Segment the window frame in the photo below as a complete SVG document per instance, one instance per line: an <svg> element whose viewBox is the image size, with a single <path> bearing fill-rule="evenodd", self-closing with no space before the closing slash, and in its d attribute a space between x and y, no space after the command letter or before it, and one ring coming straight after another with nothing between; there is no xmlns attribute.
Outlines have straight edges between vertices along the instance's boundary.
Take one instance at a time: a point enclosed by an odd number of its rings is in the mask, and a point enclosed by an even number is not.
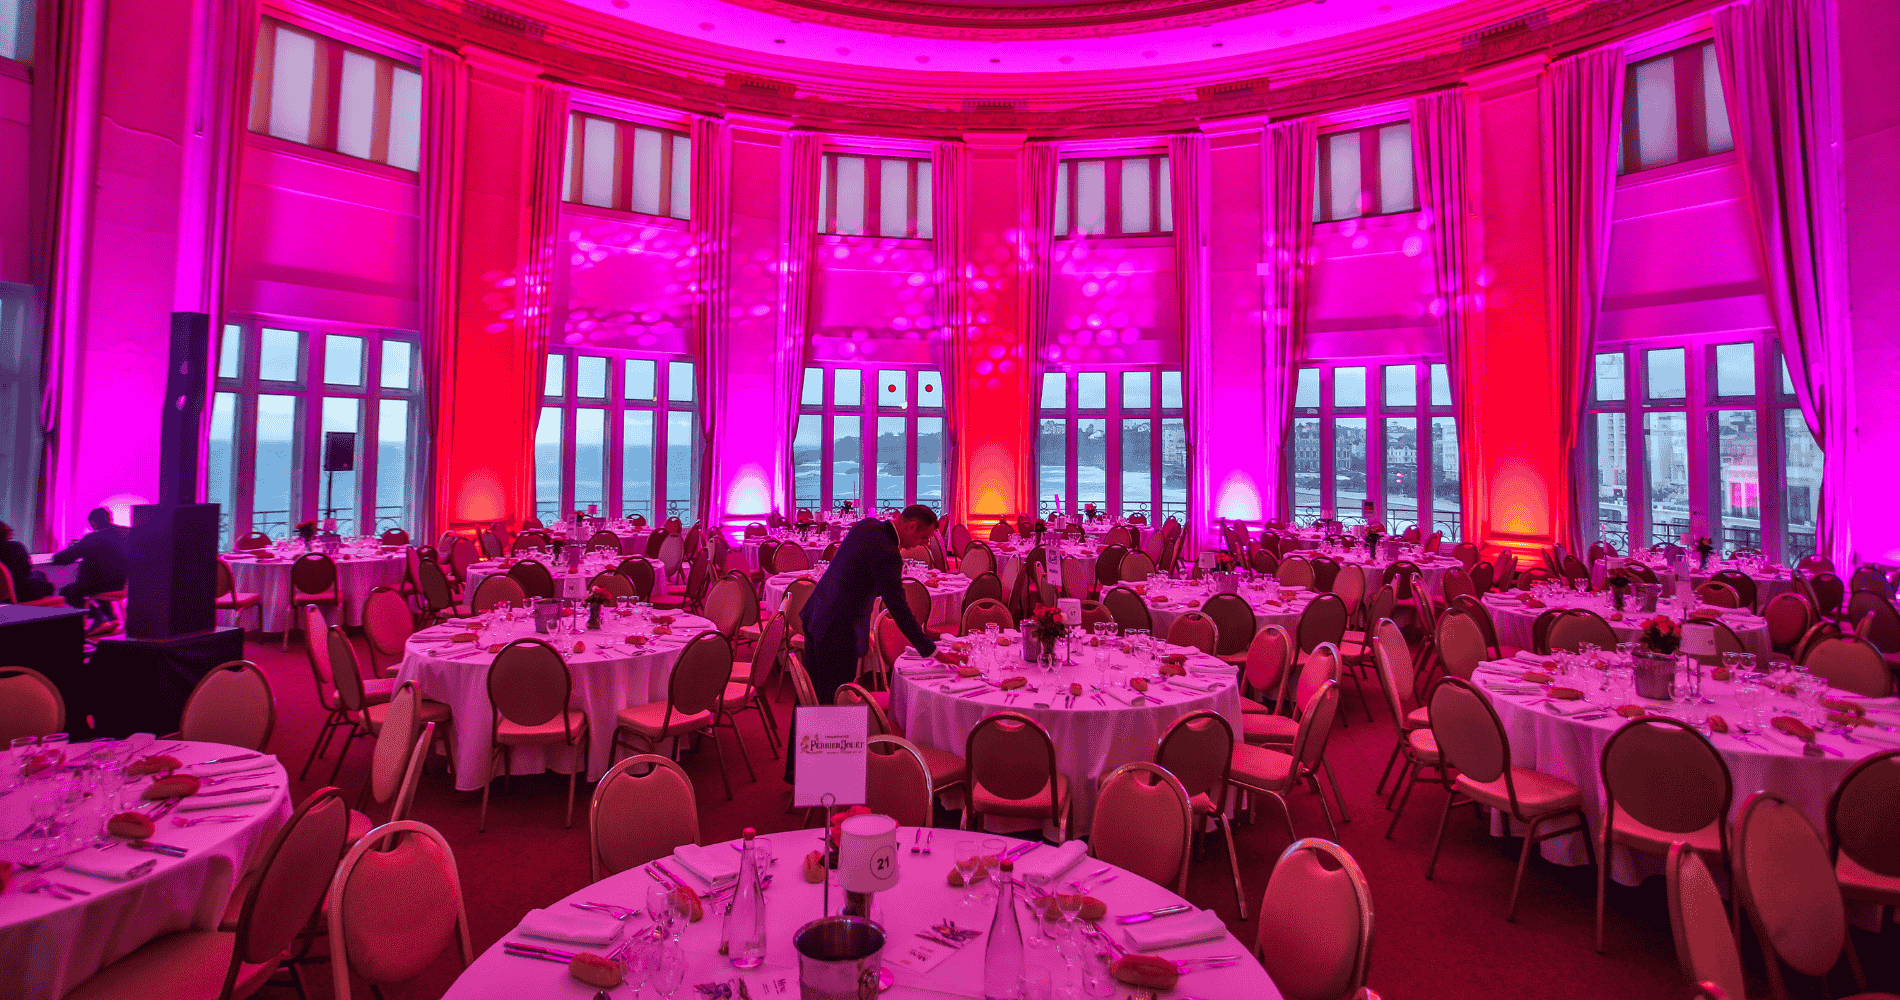
<svg viewBox="0 0 1900 1000"><path fill-rule="evenodd" d="M817 360L802 366L799 382L798 420L794 421L794 441L798 423L808 416L820 417L819 497L815 499L800 494L795 445L791 461L792 502L795 509L814 503L813 511L833 511L841 500L849 499L858 511L866 513L878 508L876 485L878 423L881 417L902 417L905 421L905 495L900 507L923 502L946 506L951 500L951 472L946 454L939 459L940 498L918 500L918 419L935 418L942 420L946 447L950 433L948 383L941 365L907 362ZM840 416L860 419L857 496L842 498L836 495L834 467L836 460L835 419ZM885 406L878 403L878 373L900 371L905 377L905 405ZM860 394L857 406L839 405L836 400L837 371L850 369L860 373ZM920 386L926 373L936 374L937 391L944 394L937 407L924 407ZM804 402L804 384L814 370L820 373L820 402Z"/></svg>
<svg viewBox="0 0 1900 1000"><path fill-rule="evenodd" d="M1418 193L1416 135L1409 115L1393 119L1380 114L1377 121L1358 122L1319 132L1315 138L1314 205L1314 223L1320 225L1418 213L1420 209ZM1410 207L1390 211L1383 210L1383 173L1381 167L1382 147L1378 140L1379 133L1386 128L1403 125L1413 161ZM1347 216L1332 216L1329 197L1332 160L1329 138L1348 133L1357 133L1359 137L1359 214Z"/></svg>
<svg viewBox="0 0 1900 1000"><path fill-rule="evenodd" d="M1330 515L1344 525L1367 524L1362 508L1340 509L1337 473L1337 422L1340 418L1365 420L1365 499L1374 499L1377 516L1393 534L1415 524L1423 536L1439 530L1454 541L1463 537L1462 520L1470 486L1459 473L1459 507L1441 507L1435 493L1437 455L1435 449L1418 444L1421 437L1428 439L1436 419L1451 418L1454 436L1458 433L1455 399L1456 385L1450 382L1446 357L1428 354L1301 360L1298 369L1318 371L1320 398L1317 406L1293 406L1286 452L1287 503L1293 520L1307 522ZM1387 509L1385 493L1387 418L1414 419L1415 466L1414 518L1409 522L1398 522ZM1320 469L1319 502L1317 507L1299 505L1297 426L1301 419L1318 420L1317 444ZM1414 404L1409 408L1385 403L1385 368L1411 365L1414 369ZM1335 400L1339 369L1364 369L1364 405L1340 407ZM1433 368L1443 366L1454 399L1440 405L1431 398Z"/></svg>
<svg viewBox="0 0 1900 1000"><path fill-rule="evenodd" d="M1140 513L1157 525L1171 515L1185 523L1188 517L1188 497L1172 503L1166 499L1165 421L1180 421L1186 435L1186 371L1166 364L1114 364L1043 365L1033 384L1035 432L1032 436L1036 508L1046 514L1077 514L1087 502L1080 499L1079 468L1079 421L1104 420L1104 498L1098 510L1114 518ZM1150 421L1149 500L1145 507L1130 507L1123 502L1124 457L1122 450L1125 420ZM1041 495L1043 470L1048 456L1042 455L1041 424L1044 420L1062 419L1065 436L1063 464L1064 492L1056 509L1048 509L1051 498ZM1149 376L1149 405L1145 408L1125 406L1126 374L1146 372ZM1103 374L1105 381L1103 406L1083 408L1080 402L1080 379L1083 374ZM1063 405L1059 408L1044 407L1042 399L1046 380L1052 376L1063 379ZM1164 374L1176 374L1182 381L1181 406L1165 406ZM1183 482L1191 483L1195 457L1190 446L1183 456Z"/></svg>
<svg viewBox="0 0 1900 1000"><path fill-rule="evenodd" d="M928 243L934 239L934 224L929 206L934 206L936 176L930 155L902 151L836 147L821 151L818 200L817 235L833 238L875 240L902 240ZM837 230L838 199L837 194L838 162L840 158L864 159L864 233L844 233ZM887 159L907 164L907 223L905 236L883 235L877 230L881 223L882 199L882 165ZM926 191L930 200L926 206Z"/></svg>
<svg viewBox="0 0 1900 1000"><path fill-rule="evenodd" d="M1052 237L1058 240L1172 238L1174 231L1171 202L1173 181L1170 154L1166 151L1149 150L1074 154L1058 158L1056 189L1052 199L1056 215L1051 221ZM1133 232L1123 230L1122 163L1131 160L1149 160L1149 230ZM1076 226L1080 198L1079 187L1080 164L1094 161L1104 162L1103 194L1104 200L1103 230L1098 231L1077 231Z"/></svg>
<svg viewBox="0 0 1900 1000"><path fill-rule="evenodd" d="M675 223L691 223L691 187L697 150L692 148L690 131L681 127L625 117L608 110L577 104L570 109L567 139L565 143L561 202L564 207L616 213ZM635 161L624 152L633 148L633 132L640 129L657 132L662 139L661 153L660 202L669 207L673 201L675 143L683 140L688 143L686 172L688 191L684 215L646 213L633 207ZM613 205L596 205L580 200L584 196L585 156L586 143L584 121L588 117L612 124L614 129L616 157L624 161L624 168L615 172Z"/></svg>
<svg viewBox="0 0 1900 1000"><path fill-rule="evenodd" d="M361 169L365 167L414 182L418 180L426 125L421 105L426 84L421 81L423 70L420 53L405 51L363 36L351 27L300 17L283 10L271 9L258 19L256 50L246 109L246 133L252 142L260 142ZM334 62L349 50L378 61L408 70L418 76L417 132L418 136L417 167L411 168L388 162L386 145L383 160L360 156L337 149L334 135L327 146L273 135L269 129L271 100L264 100L260 121L259 88L274 89L276 36L270 29L277 26L317 38L318 44L338 47ZM325 126L333 131L340 129L341 84L332 87L324 107ZM393 90L389 107L381 110L394 120ZM313 129L318 108L312 107Z"/></svg>
<svg viewBox="0 0 1900 1000"><path fill-rule="evenodd" d="M1681 56L1692 50L1708 50L1707 58L1716 58L1712 37L1703 36L1675 39L1664 45L1625 58L1617 169L1617 179L1657 176L1655 172L1701 166L1713 157L1734 156L1733 125L1726 108L1726 92L1722 93L1725 120L1730 121L1730 145L1722 149L1710 149L1708 131L1708 95L1700 68L1690 72ZM1678 154L1672 161L1646 166L1641 163L1640 122L1636 110L1638 91L1635 82L1638 68L1664 59L1674 60L1675 102ZM1685 137L1696 141L1685 149Z"/></svg>
<svg viewBox="0 0 1900 1000"><path fill-rule="evenodd" d="M609 518L629 517L641 511L628 511L625 495L625 414L630 411L653 412L653 464L651 509L643 513L652 524L676 515L686 524L696 521L701 468L698 361L690 355L566 346L549 348L548 358L561 357L561 394L547 394L545 377L531 437L538 429L542 413L551 407L560 413L560 496L553 501L539 495L539 466L533 474L535 515L545 522L566 517L576 509L576 431L579 410L602 410L604 420L601 516ZM689 495L680 499L670 495L670 415L675 413L692 414L690 468L687 477ZM627 361L653 361L655 368L652 400L626 398ZM579 397L580 357L600 357L606 362L606 378L602 397ZM693 391L691 400L672 399L675 362L694 365L688 381Z"/></svg>

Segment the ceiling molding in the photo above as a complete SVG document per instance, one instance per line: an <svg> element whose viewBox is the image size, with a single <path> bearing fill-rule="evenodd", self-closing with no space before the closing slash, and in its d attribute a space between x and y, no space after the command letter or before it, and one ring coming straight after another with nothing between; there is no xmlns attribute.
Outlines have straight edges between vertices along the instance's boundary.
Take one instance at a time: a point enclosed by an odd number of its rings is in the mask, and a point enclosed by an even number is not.
<svg viewBox="0 0 1900 1000"><path fill-rule="evenodd" d="M1208 25L1296 6L1310 0L1097 0L1093 2L999 4L887 0L731 0L743 6L796 21L892 35L976 41L1000 41L1095 37Z"/></svg>

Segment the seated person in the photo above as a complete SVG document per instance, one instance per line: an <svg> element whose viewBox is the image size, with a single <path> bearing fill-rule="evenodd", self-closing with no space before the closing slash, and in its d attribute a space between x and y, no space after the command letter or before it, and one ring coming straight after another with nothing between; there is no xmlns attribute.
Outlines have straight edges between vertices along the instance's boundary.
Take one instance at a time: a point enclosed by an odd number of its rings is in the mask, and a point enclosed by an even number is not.
<svg viewBox="0 0 1900 1000"><path fill-rule="evenodd" d="M88 523L94 529L52 557L54 565L65 565L78 561L80 565L74 582L60 589L59 593L71 607L84 608L92 596L125 589L130 534L127 528L112 523L110 512L103 508L96 508L88 514ZM100 622L108 621L113 617L109 606L101 605L94 608L93 617Z"/></svg>
<svg viewBox="0 0 1900 1000"><path fill-rule="evenodd" d="M13 582L15 602L25 603L48 597L53 593L53 586L43 573L32 567L30 556L25 546L14 539L13 529L6 522L0 522L0 565L4 565Z"/></svg>

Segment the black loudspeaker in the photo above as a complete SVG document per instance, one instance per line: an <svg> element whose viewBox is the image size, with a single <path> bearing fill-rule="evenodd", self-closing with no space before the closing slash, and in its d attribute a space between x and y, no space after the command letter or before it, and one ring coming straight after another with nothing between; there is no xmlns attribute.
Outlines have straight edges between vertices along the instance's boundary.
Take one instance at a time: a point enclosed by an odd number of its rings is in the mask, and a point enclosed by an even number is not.
<svg viewBox="0 0 1900 1000"><path fill-rule="evenodd" d="M217 546L219 530L219 506L214 504L162 505L134 506L127 577L126 637L137 640L160 640L209 631L216 625L214 603L217 587Z"/></svg>
<svg viewBox="0 0 1900 1000"><path fill-rule="evenodd" d="M323 463L322 470L326 472L353 471L356 433L347 431L325 432Z"/></svg>
<svg viewBox="0 0 1900 1000"><path fill-rule="evenodd" d="M171 319L169 367L161 425L160 504L191 504L198 500L202 422L209 379L208 369L210 318L206 313L174 312Z"/></svg>

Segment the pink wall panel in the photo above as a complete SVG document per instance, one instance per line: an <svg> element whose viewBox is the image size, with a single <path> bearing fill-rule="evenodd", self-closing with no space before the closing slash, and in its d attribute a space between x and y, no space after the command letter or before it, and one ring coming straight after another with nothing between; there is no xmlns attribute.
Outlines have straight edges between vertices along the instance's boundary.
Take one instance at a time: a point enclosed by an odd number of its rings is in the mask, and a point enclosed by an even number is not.
<svg viewBox="0 0 1900 1000"><path fill-rule="evenodd" d="M1055 240L1052 266L1050 338L1063 364L1116 363L1147 363L1177 365L1182 363L1179 299L1173 239L1142 238Z"/></svg>
<svg viewBox="0 0 1900 1000"><path fill-rule="evenodd" d="M0 59L0 281L30 283L31 230L28 202L30 187L30 151L29 134L32 90L22 68L15 64Z"/></svg>
<svg viewBox="0 0 1900 1000"><path fill-rule="evenodd" d="M685 223L673 224L569 208L564 215L558 280L564 284L567 309L565 323L556 340L569 346L677 352L689 351L693 312L694 259L689 253L692 237Z"/></svg>
<svg viewBox="0 0 1900 1000"><path fill-rule="evenodd" d="M769 510L789 504L782 477L789 446L789 415L794 403L782 395L778 382L781 279L777 264L784 251L783 190L787 138L780 123L763 123L756 127L735 126L731 130L730 176L734 178L730 238L731 261L729 346L725 357L713 360L710 371L719 403L715 464L701 463L715 485L715 513L730 519L761 519Z"/></svg>
<svg viewBox="0 0 1900 1000"><path fill-rule="evenodd" d="M1211 199L1207 229L1209 289L1209 342L1188 376L1205 388L1205 402L1189 434L1197 465L1192 471L1200 487L1201 507L1191 519L1199 526L1216 517L1257 521L1281 509L1276 477L1259 466L1278 453L1279 441L1268 442L1264 433L1262 281L1258 270L1264 258L1260 201L1261 167L1260 132L1257 128L1209 138L1208 189L1220 193Z"/></svg>
<svg viewBox="0 0 1900 1000"><path fill-rule="evenodd" d="M1738 162L1728 154L1679 169L1665 168L1622 181L1616 192L1599 341L1681 336L1709 332L1747 332L1772 326L1762 282L1759 252Z"/></svg>

